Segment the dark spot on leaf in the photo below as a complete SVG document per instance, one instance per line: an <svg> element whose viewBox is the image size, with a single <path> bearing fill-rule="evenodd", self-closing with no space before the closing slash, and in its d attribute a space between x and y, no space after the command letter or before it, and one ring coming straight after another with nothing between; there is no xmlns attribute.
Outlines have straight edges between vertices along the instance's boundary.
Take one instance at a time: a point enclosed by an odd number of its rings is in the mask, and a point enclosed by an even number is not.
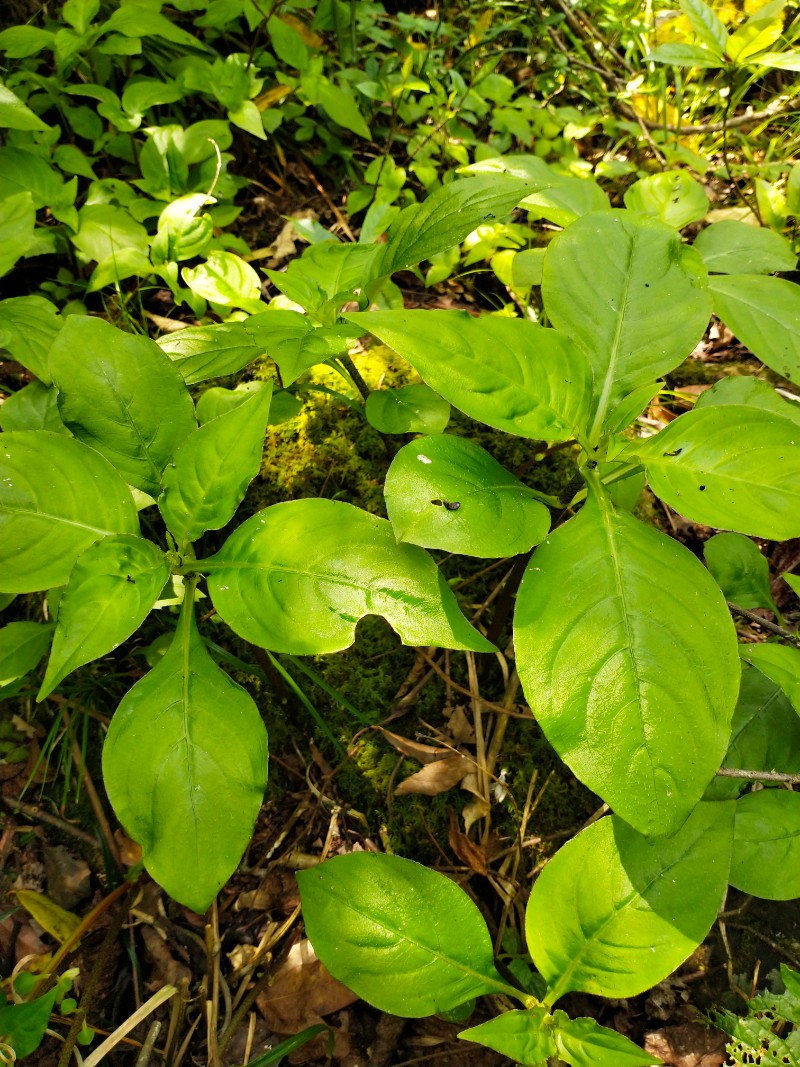
<svg viewBox="0 0 800 1067"><path fill-rule="evenodd" d="M663 455L667 457L672 457L680 455L682 451L680 447L673 451L667 452L666 451Z"/></svg>
<svg viewBox="0 0 800 1067"><path fill-rule="evenodd" d="M705 485L701 485L697 488L699 488L699 491L703 491L707 488L706 487Z"/></svg>
<svg viewBox="0 0 800 1067"><path fill-rule="evenodd" d="M135 580L129 575L127 575L126 578L126 582L130 583L131 584L136 584Z"/></svg>
<svg viewBox="0 0 800 1067"><path fill-rule="evenodd" d="M441 499L433 499L429 502L433 505L438 506L442 506L443 502Z"/></svg>
<svg viewBox="0 0 800 1067"><path fill-rule="evenodd" d="M461 506L460 502L443 501L443 504L446 510L450 511L454 511L459 510Z"/></svg>

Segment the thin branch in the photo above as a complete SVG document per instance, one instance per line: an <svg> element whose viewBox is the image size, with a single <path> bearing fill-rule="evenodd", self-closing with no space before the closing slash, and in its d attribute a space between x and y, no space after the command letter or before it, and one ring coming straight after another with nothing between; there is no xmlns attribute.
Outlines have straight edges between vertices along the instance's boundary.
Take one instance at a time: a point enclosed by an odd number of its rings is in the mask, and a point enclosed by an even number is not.
<svg viewBox="0 0 800 1067"><path fill-rule="evenodd" d="M764 781L777 782L791 784L800 784L800 773L788 773L772 771L760 771L743 769L723 768L716 772L718 776L756 781Z"/></svg>
<svg viewBox="0 0 800 1067"><path fill-rule="evenodd" d="M727 602L727 606L731 612L769 631L786 639L795 644L800 643L800 639L798 635L777 624L765 619L748 609L739 606L731 602Z"/></svg>

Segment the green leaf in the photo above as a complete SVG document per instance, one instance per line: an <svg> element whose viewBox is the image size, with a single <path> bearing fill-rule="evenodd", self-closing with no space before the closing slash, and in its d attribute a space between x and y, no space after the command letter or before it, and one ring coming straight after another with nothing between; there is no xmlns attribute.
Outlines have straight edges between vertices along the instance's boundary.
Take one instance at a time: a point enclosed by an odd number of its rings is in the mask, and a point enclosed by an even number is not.
<svg viewBox="0 0 800 1067"><path fill-rule="evenodd" d="M85 33L100 10L100 0L66 0L61 12L63 19L79 34Z"/></svg>
<svg viewBox="0 0 800 1067"><path fill-rule="evenodd" d="M297 30L291 25L278 17L271 17L267 23L267 30L276 55L282 62L300 71L306 71L310 57L308 48Z"/></svg>
<svg viewBox="0 0 800 1067"><path fill-rule="evenodd" d="M0 128L29 131L49 130L48 125L6 86L0 84Z"/></svg>
<svg viewBox="0 0 800 1067"><path fill-rule="evenodd" d="M122 534L108 537L89 547L76 561L59 604L57 625L47 669L37 700L42 701L75 669L112 651L138 629L158 598L169 576L169 567L163 553L151 542L134 535Z"/></svg>
<svg viewBox="0 0 800 1067"><path fill-rule="evenodd" d="M10 27L0 32L0 51L4 52L9 59L16 58L26 58L37 54L48 47L52 47L54 36L52 32L30 25L19 25Z"/></svg>
<svg viewBox="0 0 800 1067"><path fill-rule="evenodd" d="M709 69L718 68L723 65L722 57L701 46L681 43L667 43L658 46L647 54L646 59L650 62L656 62L676 66L696 67Z"/></svg>
<svg viewBox="0 0 800 1067"><path fill-rule="evenodd" d="M417 546L396 544L390 523L342 502L320 499L305 499L278 504L261 511L242 524L200 570L209 570L208 587L217 612L240 636L264 648L301 655L338 651L353 644L356 624L365 614L382 615L407 644L490 651L494 647L465 621L449 588L430 557Z"/></svg>
<svg viewBox="0 0 800 1067"><path fill-rule="evenodd" d="M715 312L749 350L775 372L795 383L800 383L800 287L786 280L754 274L747 274L727 277L717 276L710 279L709 284Z"/></svg>
<svg viewBox="0 0 800 1067"><path fill-rule="evenodd" d="M620 211L602 211L584 216L556 237L549 246L545 257L542 290L546 310L553 326L576 342L585 352L594 371L595 385L593 436L595 441L607 416L625 395L673 369L687 356L704 333L710 314L710 300L705 289L704 268L698 254L683 244L674 229L656 219Z"/></svg>
<svg viewBox="0 0 800 1067"><path fill-rule="evenodd" d="M625 193L624 202L628 209L661 219L665 223L678 229L704 218L710 208L708 198L702 186L685 171L669 171L647 176L634 183Z"/></svg>
<svg viewBox="0 0 800 1067"><path fill-rule="evenodd" d="M730 876L730 884L745 893L772 900L788 900L800 897L800 794L779 789L764 789L744 796L736 802L735 831Z"/></svg>
<svg viewBox="0 0 800 1067"><path fill-rule="evenodd" d="M767 608L774 612L778 611L771 594L768 562L754 542L748 538L736 533L721 533L710 538L704 545L704 557L709 570L722 590L726 600L744 608Z"/></svg>
<svg viewBox="0 0 800 1067"><path fill-rule="evenodd" d="M758 669L780 687L792 704L796 712L800 716L800 649L772 643L741 645L739 651L743 660Z"/></svg>
<svg viewBox="0 0 800 1067"><path fill-rule="evenodd" d="M102 33L107 34L113 32L135 38L155 36L192 50L202 49L207 50L206 46L199 40L178 26L176 22L160 13L161 4L159 0L154 3L149 0L129 0L113 11L109 19L102 24Z"/></svg>
<svg viewBox="0 0 800 1067"><path fill-rule="evenodd" d="M271 391L274 383L258 380L240 383L234 390L221 387L213 387L204 391L197 401L196 408L197 416L201 425L208 423L214 419L227 413L245 403L254 393L265 389ZM272 392L273 402L276 394ZM273 410L270 404L270 416Z"/></svg>
<svg viewBox="0 0 800 1067"><path fill-rule="evenodd" d="M26 191L0 199L0 276L7 274L26 253L32 244L35 224L35 213L33 201L30 193Z"/></svg>
<svg viewBox="0 0 800 1067"><path fill-rule="evenodd" d="M772 0L764 4L730 35L727 44L727 51L733 61L739 64L745 64L766 49L780 37L783 31L783 13L787 0Z"/></svg>
<svg viewBox="0 0 800 1067"><path fill-rule="evenodd" d="M775 69L781 69L795 72L800 71L800 50L787 50L789 51L767 52L762 53L755 57L751 58L750 62L754 65L764 66Z"/></svg>
<svg viewBox="0 0 800 1067"><path fill-rule="evenodd" d="M483 918L471 899L451 879L406 859L370 852L355 852L335 858L297 875L306 931L319 958L332 975L373 1006L392 1014L415 1018L454 1008L472 996L509 989L495 970L491 940Z"/></svg>
<svg viewBox="0 0 800 1067"><path fill-rule="evenodd" d="M76 559L91 544L107 535L121 532L138 533L138 515L128 487L103 456L75 439L44 431L20 431L0 435L0 589L7 592L33 592L65 584Z"/></svg>
<svg viewBox="0 0 800 1067"><path fill-rule="evenodd" d="M237 107L228 109L227 116L231 123L260 139L266 140L267 136L259 109L252 100L244 100Z"/></svg>
<svg viewBox="0 0 800 1067"><path fill-rule="evenodd" d="M258 311L262 309L260 280L255 270L239 256L226 251L214 250L209 255L207 261L193 268L183 268L182 275L183 279L192 291L205 299L226 307L236 307L251 311Z"/></svg>
<svg viewBox="0 0 800 1067"><path fill-rule="evenodd" d="M456 245L481 224L507 215L526 195L539 187L540 181L494 174L455 181L443 186L430 195L423 203L405 208L389 228L386 242L376 269L376 276L388 275L418 264Z"/></svg>
<svg viewBox="0 0 800 1067"><path fill-rule="evenodd" d="M644 464L652 490L679 513L696 522L761 537L782 540L800 535L800 438L797 425L762 409L730 405L700 407L677 418L659 433L634 448Z"/></svg>
<svg viewBox="0 0 800 1067"><path fill-rule="evenodd" d="M38 296L13 297L0 302L0 346L45 384L51 383L48 362L49 350L62 324L56 308L50 301Z"/></svg>
<svg viewBox="0 0 800 1067"><path fill-rule="evenodd" d="M648 840L615 815L602 819L581 832L557 852L535 882L526 910L527 942L535 965L549 985L546 1003L551 1004L570 990L610 997L630 997L650 988L669 975L704 939L716 917L728 880L735 802L700 803L675 835Z"/></svg>
<svg viewBox="0 0 800 1067"><path fill-rule="evenodd" d="M730 745L722 764L724 768L746 769L760 771L772 771L777 768L790 773L800 772L800 718L779 686L756 669L744 666L739 697L733 720ZM705 798L711 800L734 798L749 784L746 780L718 776L709 786Z"/></svg>
<svg viewBox="0 0 800 1067"><path fill-rule="evenodd" d="M193 615L192 598L187 595L174 641L156 667L128 692L112 719L103 750L103 777L114 811L133 839L142 846L145 868L174 899L202 914L234 869L249 841L260 808L267 777L267 737L254 700L213 663L198 632Z"/></svg>
<svg viewBox="0 0 800 1067"><path fill-rule="evenodd" d="M450 404L425 384L413 384L397 388L374 391L367 398L365 406L367 421L381 432L389 434L418 433L441 434L450 420Z"/></svg>
<svg viewBox="0 0 800 1067"><path fill-rule="evenodd" d="M606 195L597 183L590 179L565 176L560 176L547 188L538 190L522 199L519 206L528 211L530 220L543 218L559 226L566 227L585 214L600 210L609 210L610 206Z"/></svg>
<svg viewBox="0 0 800 1067"><path fill-rule="evenodd" d="M680 7L688 18L696 34L704 44L721 57L726 53L728 41L728 33L723 23L711 7L702 0L679 0Z"/></svg>
<svg viewBox="0 0 800 1067"><path fill-rule="evenodd" d="M790 420L800 427L800 403L785 400L769 383L757 378L748 376L732 376L720 379L711 389L701 393L695 406L698 409L719 405L734 405L755 407Z"/></svg>
<svg viewBox="0 0 800 1067"><path fill-rule="evenodd" d="M238 406L203 425L182 444L164 473L162 493L158 500L159 509L171 533L181 542L193 542L209 529L219 529L231 519L251 482L259 472L273 386L269 383L250 395Z"/></svg>
<svg viewBox="0 0 800 1067"><path fill-rule="evenodd" d="M460 1032L458 1038L480 1044L498 1052L519 1064L539 1067L557 1054L556 1037L552 1024L552 1018L545 1007L537 1007L528 1011L512 1010L477 1026Z"/></svg>
<svg viewBox="0 0 800 1067"><path fill-rule="evenodd" d="M373 334L407 360L435 391L472 418L520 436L547 441L563 441L581 434L586 427L591 399L591 373L583 354L559 333L522 320L485 316L478 319L459 311L388 311L345 314L345 318Z"/></svg>
<svg viewBox="0 0 800 1067"><path fill-rule="evenodd" d="M386 478L385 489L387 512L398 541L479 557L511 556L527 551L545 538L550 526L549 511L532 492L479 446L459 437L445 435L420 438L402 448L392 462Z"/></svg>
<svg viewBox="0 0 800 1067"><path fill-rule="evenodd" d="M799 598L800 596L800 575L794 575L783 571L782 576L783 578Z"/></svg>
<svg viewBox="0 0 800 1067"><path fill-rule="evenodd" d="M35 668L49 647L54 627L52 623L44 624L33 622L13 622L0 629L0 686L6 685L12 681L22 677Z"/></svg>
<svg viewBox="0 0 800 1067"><path fill-rule="evenodd" d="M557 1024L555 1036L559 1058L576 1067L642 1067L646 1065L657 1065L663 1063L659 1058L650 1056L618 1032L601 1026L592 1018L571 1019L561 1010L553 1014Z"/></svg>
<svg viewBox="0 0 800 1067"><path fill-rule="evenodd" d="M517 600L515 634L518 671L532 711L551 744L578 777L642 833L670 833L683 823L715 773L727 748L738 683L736 636L722 595L708 572L684 546L621 511L617 512L603 493L592 488L585 507L536 550L525 574Z"/></svg>
<svg viewBox="0 0 800 1067"><path fill-rule="evenodd" d="M794 270L797 263L797 257L793 252L790 244L783 236L768 229L750 225L740 220L724 220L710 225L697 236L693 246L700 254L710 272L726 274L769 274L774 272Z"/></svg>
<svg viewBox="0 0 800 1067"><path fill-rule="evenodd" d="M189 394L179 373L155 343L145 336L124 333L98 317L69 316L50 350L50 369L59 391L59 410L65 425L80 439L104 455L130 484L153 496L158 491L162 472L178 447L195 428L194 408Z"/></svg>
<svg viewBox="0 0 800 1067"><path fill-rule="evenodd" d="M94 261L101 262L108 259L113 260L129 249L146 258L149 246L149 239L145 227L134 220L126 210L116 205L106 204L90 204L81 208L79 212L80 227L77 233L70 240L82 255L84 262Z"/></svg>
<svg viewBox="0 0 800 1067"><path fill-rule="evenodd" d="M261 356L265 350L259 333L253 334L248 327L251 320L241 322L233 322L203 327L191 327L166 334L157 340L161 350L170 357L187 385L194 385L207 379L236 373Z"/></svg>
<svg viewBox="0 0 800 1067"><path fill-rule="evenodd" d="M76 182L63 183L59 174L45 159L31 151L16 147L2 147L0 151L0 200L21 193L29 192L35 209L47 207L53 210L73 204L76 188Z"/></svg>
<svg viewBox="0 0 800 1067"><path fill-rule="evenodd" d="M55 988L32 1001L0 1007L0 1033L16 1054L16 1060L20 1062L37 1050L42 1040L59 990Z"/></svg>
<svg viewBox="0 0 800 1067"><path fill-rule="evenodd" d="M300 258L292 260L285 271L267 270L266 274L281 292L308 311L320 311L327 302L337 298L338 304L351 300L356 290L361 290L374 276L373 266L380 249L375 246L326 242L308 247Z"/></svg>
<svg viewBox="0 0 800 1067"><path fill-rule="evenodd" d="M323 76L318 76L314 102L322 106L327 115L336 123L366 140L371 140L371 131L359 109L352 92L334 84ZM307 80L304 76L300 82L306 87Z"/></svg>

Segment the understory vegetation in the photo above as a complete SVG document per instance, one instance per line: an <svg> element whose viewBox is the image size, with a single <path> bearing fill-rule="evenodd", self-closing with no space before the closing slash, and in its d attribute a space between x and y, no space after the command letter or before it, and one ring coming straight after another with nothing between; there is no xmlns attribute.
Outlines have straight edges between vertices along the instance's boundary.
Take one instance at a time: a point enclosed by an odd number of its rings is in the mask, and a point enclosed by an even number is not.
<svg viewBox="0 0 800 1067"><path fill-rule="evenodd" d="M800 87L797 0L452 0L431 6L359 0L8 0L0 31L0 1062L67 1067L263 1067L279 1063L382 1067L451 1062L467 1067L800 1065L800 288Z"/></svg>

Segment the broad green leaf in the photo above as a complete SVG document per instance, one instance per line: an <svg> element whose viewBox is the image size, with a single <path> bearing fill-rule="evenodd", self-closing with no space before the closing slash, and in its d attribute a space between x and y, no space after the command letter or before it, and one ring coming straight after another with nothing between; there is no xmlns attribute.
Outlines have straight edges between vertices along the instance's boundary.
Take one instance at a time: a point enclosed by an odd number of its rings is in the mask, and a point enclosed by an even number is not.
<svg viewBox="0 0 800 1067"><path fill-rule="evenodd" d="M712 272L726 274L770 274L774 272L794 270L797 263L797 257L793 252L790 244L783 236L766 228L749 225L743 221L730 219L714 223L702 230L695 240L693 246L702 257L708 270Z"/></svg>
<svg viewBox="0 0 800 1067"><path fill-rule="evenodd" d="M262 337L264 352L277 364L284 386L292 385L305 371L338 355L345 353L357 339L354 327L339 324L313 327L309 320L295 312L274 310L255 317L256 321L252 322L252 330ZM294 317L301 320L302 326L295 322L281 327L277 320L278 315Z"/></svg>
<svg viewBox="0 0 800 1067"><path fill-rule="evenodd" d="M251 482L259 472L272 391L271 384L265 384L238 406L205 424L185 440L164 473L162 493L158 500L159 508L169 530L179 542L193 542L209 529L219 529L231 519Z"/></svg>
<svg viewBox="0 0 800 1067"><path fill-rule="evenodd" d="M713 69L723 65L722 57L701 46L681 43L666 43L659 46L647 54L646 59L650 62L656 62L670 65Z"/></svg>
<svg viewBox="0 0 800 1067"><path fill-rule="evenodd" d="M62 18L72 26L79 35L85 33L100 9L100 0L66 0L61 12Z"/></svg>
<svg viewBox="0 0 800 1067"><path fill-rule="evenodd" d="M786 280L754 274L718 276L710 278L709 284L715 312L753 354L771 369L794 383L800 383L800 287Z"/></svg>
<svg viewBox="0 0 800 1067"><path fill-rule="evenodd" d="M716 405L732 405L747 406L762 409L789 420L800 426L800 403L786 400L766 381L748 375L726 377L719 380L711 389L700 394L695 407L699 409Z"/></svg>
<svg viewBox="0 0 800 1067"><path fill-rule="evenodd" d="M368 422L382 433L397 434L410 432L436 434L443 433L450 419L450 404L426 384L412 384L393 389L377 390L368 395L365 406L365 412Z"/></svg>
<svg viewBox="0 0 800 1067"><path fill-rule="evenodd" d="M458 1038L477 1043L492 1049L521 1065L539 1067L557 1054L556 1039L551 1017L546 1008L538 1007L526 1011L514 1010L508 1011L486 1022L459 1033Z"/></svg>
<svg viewBox="0 0 800 1067"><path fill-rule="evenodd" d="M152 265L150 259L143 253L134 248L127 248L115 253L98 263L90 276L87 286L87 292L92 293L130 277L137 276L146 277L152 273Z"/></svg>
<svg viewBox="0 0 800 1067"><path fill-rule="evenodd" d="M146 258L149 246L149 239L145 227L134 220L127 211L119 206L108 204L89 204L79 210L80 229L70 240L81 254L84 262L93 261L99 262L119 257L124 251L131 250Z"/></svg>
<svg viewBox="0 0 800 1067"><path fill-rule="evenodd" d="M266 140L267 136L259 109L252 100L244 100L237 107L228 109L227 116L231 123L260 139Z"/></svg>
<svg viewBox="0 0 800 1067"><path fill-rule="evenodd" d="M790 169L785 189L787 214L796 218L800 213L800 165L794 164Z"/></svg>
<svg viewBox="0 0 800 1067"><path fill-rule="evenodd" d="M727 42L727 51L733 61L739 64L745 64L778 40L783 31L783 13L787 0L772 0L764 4L730 35Z"/></svg>
<svg viewBox="0 0 800 1067"><path fill-rule="evenodd" d="M800 50L792 50L773 52L765 52L751 58L750 62L754 65L765 66L770 68L787 70L794 72L800 71Z"/></svg>
<svg viewBox="0 0 800 1067"><path fill-rule="evenodd" d="M50 165L45 158L23 148L3 146L0 150L0 200L22 193L30 193L35 210L48 207L55 218L68 223L72 229L77 229L77 214L73 206L77 187L77 179L65 183L57 170Z"/></svg>
<svg viewBox="0 0 800 1067"><path fill-rule="evenodd" d="M705 286L705 269L697 252L682 244L676 230L657 219L621 211L602 211L584 216L552 240L545 257L542 290L546 310L553 326L576 342L586 353L594 371L595 385L593 436L595 440L607 416L626 394L676 367L690 353L708 325L710 302Z"/></svg>
<svg viewBox="0 0 800 1067"><path fill-rule="evenodd" d="M50 369L59 393L59 409L63 422L80 439L104 455L130 484L153 496L159 489L162 472L178 447L195 428L194 406L180 374L156 344L145 336L123 333L101 318L69 316L50 350Z"/></svg>
<svg viewBox="0 0 800 1067"><path fill-rule="evenodd" d="M712 8L702 0L679 0L680 7L688 18L696 34L704 44L721 57L725 53L728 41L728 33L722 21Z"/></svg>
<svg viewBox="0 0 800 1067"><path fill-rule="evenodd" d="M549 984L546 1003L550 1004L572 990L610 997L628 997L649 989L671 973L704 940L717 914L728 881L735 801L698 804L681 828L672 836L647 839L614 814L586 828L559 850L536 880L526 908L527 941L535 966Z"/></svg>
<svg viewBox="0 0 800 1067"><path fill-rule="evenodd" d="M766 608L777 611L770 589L769 564L755 543L748 538L736 533L721 533L710 538L704 545L704 557L709 570L722 590L726 600L744 608Z"/></svg>
<svg viewBox="0 0 800 1067"><path fill-rule="evenodd" d="M209 422L218 417L227 413L245 403L253 393L266 389L271 391L274 383L254 380L242 383L233 389L229 389L221 387L213 387L204 391L197 401L196 406L197 417L201 425Z"/></svg>
<svg viewBox="0 0 800 1067"><path fill-rule="evenodd" d="M689 411L634 449L646 468L652 490L679 513L698 523L780 541L800 535L800 437L797 424L758 408L729 405L714 405Z"/></svg>
<svg viewBox="0 0 800 1067"><path fill-rule="evenodd" d="M173 20L160 13L160 2L152 3L147 0L130 0L115 9L108 20L101 25L103 34L115 33L134 38L153 36L162 38L180 46L195 50L200 49L207 50L207 46L182 28Z"/></svg>
<svg viewBox="0 0 800 1067"><path fill-rule="evenodd" d="M27 131L34 131L49 130L48 125L25 104L20 98L4 85L0 84L0 128Z"/></svg>
<svg viewBox="0 0 800 1067"><path fill-rule="evenodd" d="M112 651L138 629L158 598L169 576L169 568L165 556L151 541L129 534L106 537L90 547L78 557L59 604L57 625L47 669L37 700L42 701L75 669Z"/></svg>
<svg viewBox="0 0 800 1067"><path fill-rule="evenodd" d="M722 764L724 768L766 771L800 772L800 718L779 685L758 670L744 666L739 697L733 720L730 745ZM719 776L713 781L706 792L705 798L711 800L734 798L749 784L746 780Z"/></svg>
<svg viewBox="0 0 800 1067"><path fill-rule="evenodd" d="M591 398L591 372L583 353L555 331L521 320L485 316L476 318L459 311L394 311L345 314L346 319L373 334L409 362L435 391L472 418L520 436L547 441L566 441L585 432Z"/></svg>
<svg viewBox="0 0 800 1067"><path fill-rule="evenodd" d="M541 182L535 179L518 179L505 175L482 175L453 182L443 186L427 197L423 204L406 207L389 228L385 245L375 272L376 276L387 275L418 264L458 244L482 223L506 216L528 193L536 190Z"/></svg>
<svg viewBox="0 0 800 1067"><path fill-rule="evenodd" d="M386 477L385 490L387 512L397 539L425 547L481 557L511 556L527 551L545 538L550 526L549 511L531 491L479 446L461 437L443 435L419 438L401 449L393 461Z"/></svg>
<svg viewBox="0 0 800 1067"><path fill-rule="evenodd" d="M430 557L416 545L397 545L390 523L345 503L323 499L306 499L277 504L252 516L229 537L219 552L199 569L210 572L207 583L216 611L240 636L263 648L302 655L337 651L352 645L358 620L371 613L383 616L407 644L490 651L494 647L464 620L454 596Z"/></svg>
<svg viewBox="0 0 800 1067"><path fill-rule="evenodd" d="M702 186L685 171L669 171L644 177L633 184L625 193L624 201L627 208L649 216L653 216L678 229L704 218L710 208L708 198Z"/></svg>
<svg viewBox="0 0 800 1067"><path fill-rule="evenodd" d="M185 95L175 82L140 76L134 76L126 82L121 98L122 107L131 116L138 119L142 119L145 112L154 107L175 102L181 99Z"/></svg>
<svg viewBox="0 0 800 1067"><path fill-rule="evenodd" d="M328 301L338 298L339 304L351 300L356 290L361 290L374 276L373 266L380 249L376 246L327 242L309 246L300 258L292 260L285 271L270 270L264 271L275 286L291 300L308 311L318 312Z"/></svg>
<svg viewBox="0 0 800 1067"><path fill-rule="evenodd" d="M800 714L800 649L772 643L741 645L739 651L743 660L756 668L780 687L792 704L799 716Z"/></svg>
<svg viewBox="0 0 800 1067"><path fill-rule="evenodd" d="M0 32L0 51L4 52L9 59L16 58L25 58L37 54L46 48L51 47L55 36L52 32L30 25L19 25L10 27Z"/></svg>
<svg viewBox="0 0 800 1067"><path fill-rule="evenodd" d="M298 874L304 923L317 956L333 976L379 1010L415 1019L453 1008L475 995L508 990L495 969L491 940L483 917L466 893L450 879L409 860L372 852L356 852L334 858Z"/></svg>
<svg viewBox="0 0 800 1067"><path fill-rule="evenodd" d="M54 627L52 623L46 624L20 621L10 623L0 629L0 687L22 677L35 668L49 647Z"/></svg>
<svg viewBox="0 0 800 1067"><path fill-rule="evenodd" d="M296 28L278 17L271 17L267 24L267 30L276 55L281 61L298 70L303 71L307 69L309 58L309 50Z"/></svg>
<svg viewBox="0 0 800 1067"><path fill-rule="evenodd" d="M631 425L658 394L663 386L662 382L652 382L635 388L617 404L606 423L607 428L610 433L619 433Z"/></svg>
<svg viewBox="0 0 800 1067"><path fill-rule="evenodd" d="M783 578L799 598L800 596L800 575L794 575L783 571L782 576Z"/></svg>
<svg viewBox="0 0 800 1067"><path fill-rule="evenodd" d="M603 493L592 490L584 508L537 549L527 569L516 601L515 640L518 670L533 713L551 744L576 775L637 829L646 834L670 833L682 824L718 768L727 747L739 680L736 637L722 594L704 567L684 546L612 506Z"/></svg>
<svg viewBox="0 0 800 1067"><path fill-rule="evenodd" d="M255 702L213 662L196 628L190 596L186 598L174 640L160 662L128 692L113 716L103 750L103 778L112 806L125 829L142 846L144 865L171 897L202 914L233 871L250 839L267 781L267 736Z"/></svg>
<svg viewBox="0 0 800 1067"><path fill-rule="evenodd" d="M53 988L32 1001L7 1005L0 1008L0 1033L13 1050L17 1061L22 1061L34 1053L39 1046L49 1023L50 1015L54 1009L58 988Z"/></svg>
<svg viewBox="0 0 800 1067"><path fill-rule="evenodd" d="M192 327L164 335L158 339L158 344L174 363L187 385L194 385L209 378L224 376L238 372L265 352L260 333L253 334L248 327L251 320L241 322L233 322L203 327Z"/></svg>
<svg viewBox="0 0 800 1067"><path fill-rule="evenodd" d="M0 276L6 275L27 252L33 241L35 222L35 213L33 201L29 192L25 191L3 198L0 202Z"/></svg>
<svg viewBox="0 0 800 1067"><path fill-rule="evenodd" d="M556 1022L555 1037L559 1058L574 1067L639 1067L662 1064L661 1060L646 1053L627 1038L615 1031L601 1026L592 1018L571 1019L561 1010L554 1013Z"/></svg>
<svg viewBox="0 0 800 1067"><path fill-rule="evenodd" d="M547 187L530 194L521 201L519 206L529 212L529 219L543 218L559 226L566 227L582 216L591 212L611 209L606 195L597 183L592 179L569 176L555 176L555 180Z"/></svg>
<svg viewBox="0 0 800 1067"><path fill-rule="evenodd" d="M301 77L301 84L313 103L321 106L329 117L336 123L366 140L371 140L370 130L359 109L354 96L351 91L336 85L323 75L310 75Z"/></svg>
<svg viewBox="0 0 800 1067"><path fill-rule="evenodd" d="M251 311L260 311L263 307L261 300L261 282L255 270L239 256L227 251L214 250L209 255L207 261L193 268L184 267L182 271L182 278L193 292L207 300L225 307L236 307Z"/></svg>
<svg viewBox="0 0 800 1067"><path fill-rule="evenodd" d="M69 432L60 420L57 404L57 391L54 387L45 385L41 381L35 380L8 397L0 407L0 427L6 431L43 429L58 433L68 434Z"/></svg>
<svg viewBox="0 0 800 1067"><path fill-rule="evenodd" d="M786 790L764 789L744 796L736 802L735 830L730 875L730 884L745 893L772 900L787 900L800 897L800 794Z"/></svg>
<svg viewBox="0 0 800 1067"><path fill-rule="evenodd" d="M129 489L106 459L97 452L75 439L44 431L20 431L0 435L0 589L6 592L33 592L65 584L76 558L95 541L114 533L138 533L138 516Z"/></svg>
<svg viewBox="0 0 800 1067"><path fill-rule="evenodd" d="M49 350L62 324L56 308L50 301L38 296L13 297L0 302L0 346L45 384L51 383L48 362Z"/></svg>
<svg viewBox="0 0 800 1067"><path fill-rule="evenodd" d="M6 608L12 603L15 598L15 594L5 593L0 593L0 612Z"/></svg>

